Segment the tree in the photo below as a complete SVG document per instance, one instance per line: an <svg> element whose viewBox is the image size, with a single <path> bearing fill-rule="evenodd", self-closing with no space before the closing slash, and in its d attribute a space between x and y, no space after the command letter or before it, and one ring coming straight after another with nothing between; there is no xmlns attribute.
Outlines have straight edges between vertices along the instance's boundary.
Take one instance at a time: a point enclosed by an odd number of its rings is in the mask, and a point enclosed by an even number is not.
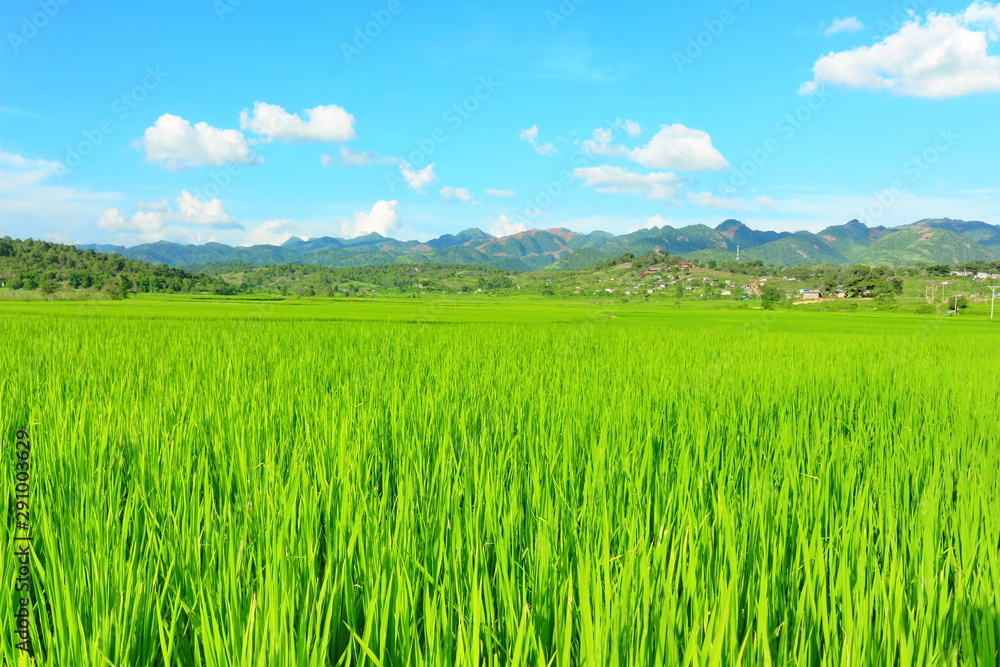
<svg viewBox="0 0 1000 667"><path fill-rule="evenodd" d="M114 300L123 300L127 298L128 294L132 287L132 281L128 275L124 274L119 274L109 279L103 286L103 290L109 293Z"/></svg>
<svg viewBox="0 0 1000 667"><path fill-rule="evenodd" d="M783 300L783 295L775 285L768 283L764 283L760 288L763 307L768 310L773 310L776 304Z"/></svg>
<svg viewBox="0 0 1000 667"><path fill-rule="evenodd" d="M56 292L58 288L58 284L52 280L45 280L40 284L39 289L44 295L49 296Z"/></svg>

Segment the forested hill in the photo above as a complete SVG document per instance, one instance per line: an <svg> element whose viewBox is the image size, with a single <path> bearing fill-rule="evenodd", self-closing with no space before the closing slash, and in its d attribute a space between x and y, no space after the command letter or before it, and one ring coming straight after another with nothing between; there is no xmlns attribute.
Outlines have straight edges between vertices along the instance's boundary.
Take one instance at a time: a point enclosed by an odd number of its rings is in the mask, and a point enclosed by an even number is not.
<svg viewBox="0 0 1000 667"><path fill-rule="evenodd" d="M372 233L351 240L323 236L307 240L293 237L281 245L234 247L219 243L184 245L164 241L130 247L94 245L82 247L102 252L115 252L129 258L173 266L219 264L264 266L289 263L343 268L395 264L456 264L488 266L508 271L524 272L546 268L567 270L580 269L627 252L638 255L654 250L691 259L732 262L738 259L782 266L831 264L912 265L917 263L953 265L973 261L1000 260L1000 225L940 218L923 220L899 227L869 227L856 220L824 229L818 233L757 231L736 220L725 220L714 228L701 224L677 228L668 226L644 228L620 236L601 231L584 234L561 228L529 230L497 238L476 227L423 242L398 240Z"/></svg>
<svg viewBox="0 0 1000 667"><path fill-rule="evenodd" d="M49 291L55 291L60 283L79 289L105 290L116 296L122 296L129 291L148 292L195 292L232 293L232 289L220 278L125 258L116 254L111 255L68 245L36 240L17 240L6 237L0 240L0 281L10 288Z"/></svg>

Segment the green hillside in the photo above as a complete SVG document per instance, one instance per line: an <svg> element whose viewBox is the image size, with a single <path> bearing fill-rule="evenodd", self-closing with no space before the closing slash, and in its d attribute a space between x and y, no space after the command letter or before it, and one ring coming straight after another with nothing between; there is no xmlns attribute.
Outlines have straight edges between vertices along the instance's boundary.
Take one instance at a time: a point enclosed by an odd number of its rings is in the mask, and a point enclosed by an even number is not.
<svg viewBox="0 0 1000 667"><path fill-rule="evenodd" d="M997 258L997 253L986 248L957 232L928 226L920 224L895 231L875 241L869 248L857 255L856 262L869 264L910 265L920 263L949 265L966 262L991 260Z"/></svg>

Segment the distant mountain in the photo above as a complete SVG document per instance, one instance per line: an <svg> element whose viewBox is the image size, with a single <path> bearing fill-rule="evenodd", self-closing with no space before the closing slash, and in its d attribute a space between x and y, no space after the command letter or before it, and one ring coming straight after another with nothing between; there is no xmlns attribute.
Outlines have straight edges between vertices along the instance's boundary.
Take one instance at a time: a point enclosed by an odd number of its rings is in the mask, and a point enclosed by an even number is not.
<svg viewBox="0 0 1000 667"><path fill-rule="evenodd" d="M754 247L763 245L791 235L787 232L759 231L754 230L737 220L730 219L725 221L716 227L716 231L729 240L729 245L735 244L741 247Z"/></svg>
<svg viewBox="0 0 1000 667"><path fill-rule="evenodd" d="M883 227L870 228L855 219L843 225L827 227L817 235L826 242L831 248L842 256L845 261L851 261L867 249L880 238L891 231Z"/></svg>
<svg viewBox="0 0 1000 667"><path fill-rule="evenodd" d="M941 264L955 264L969 261L990 260L997 258L999 249L988 249L960 232L934 227L921 222L896 230L874 242L868 249L860 253L856 258L859 263L901 264L914 264L918 262Z"/></svg>
<svg viewBox="0 0 1000 667"><path fill-rule="evenodd" d="M562 228L530 230L498 238L476 227L423 242L398 240L373 233L351 239L321 237L309 239L291 238L280 246L264 245L233 247L218 243L183 245L163 241L131 247L86 244L78 247L152 263L173 266L227 262L259 265L291 263L338 267L378 266L400 263L434 263L480 265L514 271L579 269L628 252L638 255L654 250L695 259L735 261L738 248L741 261L760 261L772 265L871 263L875 264L952 263L1000 259L1000 226L978 221L927 219L896 228L870 227L856 220L825 229L818 233L757 231L737 220L726 220L714 228L701 224L678 228L668 226L645 228L617 236L601 230L585 234Z"/></svg>

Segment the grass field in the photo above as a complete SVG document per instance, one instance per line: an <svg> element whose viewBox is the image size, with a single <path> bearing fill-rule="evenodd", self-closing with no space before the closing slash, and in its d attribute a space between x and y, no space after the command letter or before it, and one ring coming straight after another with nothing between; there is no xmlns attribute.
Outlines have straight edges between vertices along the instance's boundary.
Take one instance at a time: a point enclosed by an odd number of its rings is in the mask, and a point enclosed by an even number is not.
<svg viewBox="0 0 1000 667"><path fill-rule="evenodd" d="M540 300L442 302L423 300L333 302L153 298L116 302L3 304L0 403L5 487L13 504L16 432L25 428L31 435L32 630L38 663L57 666L494 665L996 665L1000 654L1000 358L993 353L998 329L980 313L954 318L855 313L791 312ZM11 510L4 537L1 664L28 664L14 645L18 543Z"/></svg>

